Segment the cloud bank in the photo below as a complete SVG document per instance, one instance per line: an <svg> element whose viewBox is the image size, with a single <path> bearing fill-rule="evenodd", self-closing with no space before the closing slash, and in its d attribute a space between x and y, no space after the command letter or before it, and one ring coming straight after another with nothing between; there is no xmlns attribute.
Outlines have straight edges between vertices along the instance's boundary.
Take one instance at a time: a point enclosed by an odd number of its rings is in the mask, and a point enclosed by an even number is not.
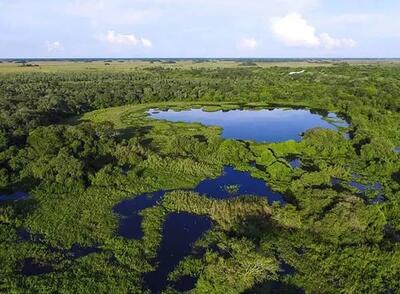
<svg viewBox="0 0 400 294"><path fill-rule="evenodd" d="M152 43L149 39L142 37L137 37L133 34L124 34L118 33L112 30L108 30L107 33L98 35L97 38L99 40L113 46L141 46L145 48L150 48L152 47Z"/></svg>
<svg viewBox="0 0 400 294"><path fill-rule="evenodd" d="M316 34L316 28L308 23L306 19L304 19L302 15L298 13L290 13L285 16L280 18L273 18L271 25L272 31L278 39L282 41L286 46L293 47L320 48L333 49L347 47L355 47L357 43L355 40L348 38L343 38L341 39L333 37L327 33Z"/></svg>
<svg viewBox="0 0 400 294"><path fill-rule="evenodd" d="M40 0L0 0L0 58L33 57L166 57L309 57L386 57L391 58L399 56L400 40L400 16L400 1L388 0L383 5L377 5L375 0L365 0L361 5L345 0L330 1L314 0L258 0L242 1L214 0Z"/></svg>

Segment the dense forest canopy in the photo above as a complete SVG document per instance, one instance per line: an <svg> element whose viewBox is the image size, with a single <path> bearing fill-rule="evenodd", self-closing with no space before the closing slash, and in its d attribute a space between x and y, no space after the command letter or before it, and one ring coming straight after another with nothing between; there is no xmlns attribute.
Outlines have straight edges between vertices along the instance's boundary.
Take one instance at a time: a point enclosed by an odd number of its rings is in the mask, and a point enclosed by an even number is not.
<svg viewBox="0 0 400 294"><path fill-rule="evenodd" d="M139 68L128 71L95 71L0 73L0 195L29 192L29 199L18 201L0 201L0 292L95 292L139 293L148 291L144 276L158 266L153 262L162 241L162 225L171 213L182 212L207 216L214 225L195 245L199 254L188 255L169 275L170 281L178 281L183 275L196 278L194 293L259 293L301 291L312 293L397 293L400 286L400 153L400 66L339 64L328 67L308 67L303 74L289 75L290 71L303 70L284 67L261 68L251 63L237 68L173 68L159 67ZM301 107L336 112L350 122L347 138L337 131L316 128L307 131L300 142L265 143L221 139L219 127L151 120L145 117L149 108L167 108L184 109L201 106L212 110L245 107ZM255 197L242 197L221 201L210 199L190 190L202 180L215 177L228 165L265 181L275 191L283 194L288 204L280 206ZM112 210L120 201L143 193L168 190L158 204L141 211L144 237L139 240L128 240L116 234L119 218ZM301 161L301 168L293 168L289 163L294 157ZM30 263L36 270L35 274L26 273ZM361 191L352 182L368 187ZM165 293L176 292L171 285ZM81 248L79 255L74 249Z"/></svg>

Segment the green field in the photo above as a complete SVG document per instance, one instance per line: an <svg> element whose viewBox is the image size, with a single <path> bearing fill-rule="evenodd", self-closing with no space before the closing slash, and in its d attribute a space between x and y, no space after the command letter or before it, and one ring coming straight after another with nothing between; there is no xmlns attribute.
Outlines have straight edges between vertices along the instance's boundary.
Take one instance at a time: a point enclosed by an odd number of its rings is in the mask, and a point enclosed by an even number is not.
<svg viewBox="0 0 400 294"><path fill-rule="evenodd" d="M153 61L141 60L90 60L86 61L82 60L71 61L43 60L28 60L26 64L35 66L24 66L20 63L16 63L13 61L4 60L0 65L0 73L50 72L64 72L85 71L89 72L106 71L130 71L139 70L145 68L150 68L161 67L169 69L182 69L201 68L206 69L229 68L239 68L244 67L243 63L247 61L239 60L209 60L205 59L200 62L196 60L184 60L172 61L175 63L169 63L169 59L161 59ZM400 61L395 59L391 60L356 60L312 60L286 61L254 61L255 66L263 68L276 67L300 68L332 66L339 63L346 63L354 65L374 65L399 66Z"/></svg>

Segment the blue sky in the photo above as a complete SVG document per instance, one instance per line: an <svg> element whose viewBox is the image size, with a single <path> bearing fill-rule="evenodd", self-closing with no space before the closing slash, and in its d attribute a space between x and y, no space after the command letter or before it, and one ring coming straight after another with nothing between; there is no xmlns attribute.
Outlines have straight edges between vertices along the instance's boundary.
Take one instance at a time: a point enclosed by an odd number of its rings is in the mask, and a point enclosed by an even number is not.
<svg viewBox="0 0 400 294"><path fill-rule="evenodd" d="M33 57L399 57L400 47L400 1L395 0L241 0L58 0L0 0L0 58Z"/></svg>

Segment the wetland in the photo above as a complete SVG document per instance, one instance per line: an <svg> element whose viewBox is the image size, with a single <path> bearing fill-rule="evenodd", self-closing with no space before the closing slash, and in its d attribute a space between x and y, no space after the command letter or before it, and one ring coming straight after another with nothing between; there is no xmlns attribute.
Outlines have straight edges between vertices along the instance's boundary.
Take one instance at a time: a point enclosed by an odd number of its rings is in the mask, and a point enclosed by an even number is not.
<svg viewBox="0 0 400 294"><path fill-rule="evenodd" d="M20 293L35 292L114 293L319 293L395 293L399 289L400 257L400 172L398 147L400 143L400 119L398 95L400 72L396 66L338 64L330 67L311 66L301 75L288 76L289 69L284 67L196 68L143 68L121 72L93 71L1 73L0 92L0 263L1 291Z"/></svg>

